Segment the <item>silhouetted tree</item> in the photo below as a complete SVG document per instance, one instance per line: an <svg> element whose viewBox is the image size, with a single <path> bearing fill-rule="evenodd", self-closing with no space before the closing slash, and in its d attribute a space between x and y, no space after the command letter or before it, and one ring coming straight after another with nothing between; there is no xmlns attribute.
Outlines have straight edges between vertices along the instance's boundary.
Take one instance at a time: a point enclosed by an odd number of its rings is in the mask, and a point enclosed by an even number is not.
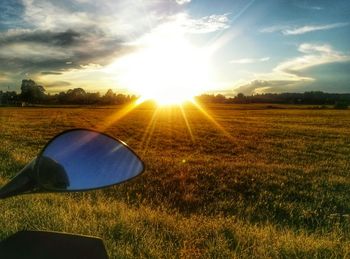
<svg viewBox="0 0 350 259"><path fill-rule="evenodd" d="M75 88L73 89L69 89L66 94L66 100L68 103L75 104L85 104L86 102L86 93L84 89L80 88Z"/></svg>
<svg viewBox="0 0 350 259"><path fill-rule="evenodd" d="M10 91L4 92L0 91L0 105L13 105L17 104L18 100L18 96L16 92L14 91Z"/></svg>
<svg viewBox="0 0 350 259"><path fill-rule="evenodd" d="M57 97L58 103L62 104L66 103L66 92L62 92L64 91L60 92L61 93L57 94Z"/></svg>
<svg viewBox="0 0 350 259"><path fill-rule="evenodd" d="M86 96L86 103L89 104L98 104L96 103L100 102L101 97L99 92L95 92L97 93L87 93Z"/></svg>
<svg viewBox="0 0 350 259"><path fill-rule="evenodd" d="M123 104L127 102L128 102L128 97L122 94L117 94L119 95L116 95L115 99L117 104Z"/></svg>
<svg viewBox="0 0 350 259"><path fill-rule="evenodd" d="M102 98L102 103L107 104L113 104L115 101L116 96L113 92L112 89L109 89Z"/></svg>
<svg viewBox="0 0 350 259"><path fill-rule="evenodd" d="M221 94L217 94L215 97L215 101L218 103L225 103L226 99L226 97L225 96Z"/></svg>
<svg viewBox="0 0 350 259"><path fill-rule="evenodd" d="M236 97L234 98L235 102L240 103L247 103L247 99L245 95L242 93L238 93Z"/></svg>
<svg viewBox="0 0 350 259"><path fill-rule="evenodd" d="M34 81L30 79L28 80L24 79L23 81L22 79L21 90L21 100L25 102L34 103L39 103L43 101L45 97L45 90L43 86L39 85L37 85Z"/></svg>
<svg viewBox="0 0 350 259"><path fill-rule="evenodd" d="M326 93L318 91L313 92L297 93L268 93L245 96L242 92L233 98L227 98L220 94L216 95L212 95L204 94L196 97L197 100L204 103L223 103L221 102L230 103L236 103L240 104L253 103L266 103L289 104L302 104L325 105L332 105L339 104L339 106L350 106L350 94L340 94Z"/></svg>

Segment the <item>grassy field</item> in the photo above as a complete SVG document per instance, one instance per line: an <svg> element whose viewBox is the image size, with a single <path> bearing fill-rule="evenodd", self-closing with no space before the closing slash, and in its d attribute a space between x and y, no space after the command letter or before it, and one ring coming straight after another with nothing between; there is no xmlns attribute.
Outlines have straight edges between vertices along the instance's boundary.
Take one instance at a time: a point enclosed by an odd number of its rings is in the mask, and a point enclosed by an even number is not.
<svg viewBox="0 0 350 259"><path fill-rule="evenodd" d="M3 184L34 157L51 137L65 129L80 127L102 130L128 143L143 159L148 168L143 175L131 182L107 189L85 193L24 195L0 201L2 212L0 216L0 240L21 229L62 231L103 237L111 258L309 258L350 257L350 110L312 109L305 107L270 106L236 105L211 105L203 111L193 106L158 109L151 105L142 105L126 114L127 107L82 108L0 108L0 180Z"/></svg>

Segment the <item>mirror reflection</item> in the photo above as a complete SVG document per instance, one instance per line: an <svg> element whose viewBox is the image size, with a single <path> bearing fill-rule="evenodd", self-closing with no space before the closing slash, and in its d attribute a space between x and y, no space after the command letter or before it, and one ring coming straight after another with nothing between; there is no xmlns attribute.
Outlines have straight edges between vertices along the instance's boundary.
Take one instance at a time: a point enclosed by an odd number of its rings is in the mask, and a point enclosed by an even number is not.
<svg viewBox="0 0 350 259"><path fill-rule="evenodd" d="M73 130L60 135L53 140L44 150L38 160L38 183L47 189L54 190L65 190L74 191L99 188L123 182L136 176L142 172L144 168L142 161L124 144L106 135L97 132L86 130Z"/></svg>

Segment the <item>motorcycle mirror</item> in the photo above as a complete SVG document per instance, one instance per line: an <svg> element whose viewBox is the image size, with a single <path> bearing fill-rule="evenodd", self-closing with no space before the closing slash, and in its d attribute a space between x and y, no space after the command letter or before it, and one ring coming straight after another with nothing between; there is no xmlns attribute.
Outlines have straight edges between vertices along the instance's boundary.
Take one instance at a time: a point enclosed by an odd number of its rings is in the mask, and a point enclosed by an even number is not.
<svg viewBox="0 0 350 259"><path fill-rule="evenodd" d="M0 189L0 198L4 198L23 193L42 192L84 191L106 187L124 182L137 176L144 171L144 165L142 161L133 150L128 147L125 143L119 140L100 132L84 129L75 129L61 133L48 142L37 158L30 163L14 178L6 185Z"/></svg>
<svg viewBox="0 0 350 259"><path fill-rule="evenodd" d="M89 130L80 129L66 132L57 136L46 145L39 157L37 163L37 180L40 186L48 190L61 191L81 191L105 187L123 182L133 178L138 175L144 170L144 166L140 158L124 143L107 135L97 132Z"/></svg>

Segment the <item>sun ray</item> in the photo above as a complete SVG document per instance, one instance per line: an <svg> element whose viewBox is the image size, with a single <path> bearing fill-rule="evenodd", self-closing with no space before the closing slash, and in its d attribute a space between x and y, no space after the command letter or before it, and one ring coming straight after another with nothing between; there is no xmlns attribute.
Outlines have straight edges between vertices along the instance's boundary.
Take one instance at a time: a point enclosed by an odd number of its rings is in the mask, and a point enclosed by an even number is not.
<svg viewBox="0 0 350 259"><path fill-rule="evenodd" d="M146 152L148 147L154 131L156 125L157 115L158 117L159 108L156 108L156 109L153 114L150 121L147 126L142 138L140 145L140 149L143 150L143 156Z"/></svg>
<svg viewBox="0 0 350 259"><path fill-rule="evenodd" d="M139 101L140 97L139 99L132 103L128 104L121 109L117 111L111 115L106 118L101 124L101 126L97 127L98 130L103 131L104 131L110 127L110 126L118 121L124 117L128 114L138 106L143 102L141 102Z"/></svg>
<svg viewBox="0 0 350 259"><path fill-rule="evenodd" d="M223 128L204 108L200 106L200 104L194 100L192 102L199 111L214 125L232 142L235 142L235 140L232 135Z"/></svg>
<svg viewBox="0 0 350 259"><path fill-rule="evenodd" d="M190 125L186 114L184 108L182 104L179 105L181 112L182 116L186 124L186 126L190 135L192 142L195 143L195 139Z"/></svg>

